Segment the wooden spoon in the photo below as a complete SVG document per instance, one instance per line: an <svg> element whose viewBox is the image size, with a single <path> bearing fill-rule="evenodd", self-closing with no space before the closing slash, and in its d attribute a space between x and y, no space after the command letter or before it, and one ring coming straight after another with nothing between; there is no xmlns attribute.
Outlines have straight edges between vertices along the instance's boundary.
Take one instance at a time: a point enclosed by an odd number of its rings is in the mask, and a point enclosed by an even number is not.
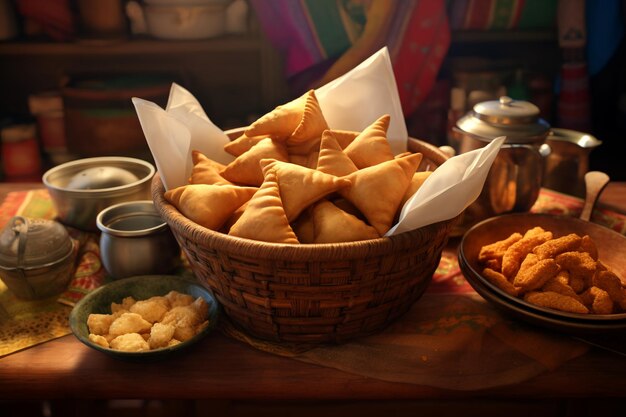
<svg viewBox="0 0 626 417"><path fill-rule="evenodd" d="M591 171L586 173L584 177L586 189L586 194L584 206L580 218L585 221L590 221L591 215L594 207L601 193L610 181L609 175L599 171Z"/></svg>

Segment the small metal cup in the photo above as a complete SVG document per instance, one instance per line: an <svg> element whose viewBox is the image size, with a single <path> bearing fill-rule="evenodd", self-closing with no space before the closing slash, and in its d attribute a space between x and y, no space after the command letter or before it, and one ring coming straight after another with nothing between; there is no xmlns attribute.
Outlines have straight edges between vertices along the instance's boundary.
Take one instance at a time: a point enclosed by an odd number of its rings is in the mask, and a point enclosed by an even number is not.
<svg viewBox="0 0 626 417"><path fill-rule="evenodd" d="M116 204L101 211L96 218L97 227L101 231L100 242L101 259L104 267L112 278L119 279L139 275L151 275L166 274L170 272L180 264L180 248L168 225L160 217L151 200L142 200Z"/></svg>

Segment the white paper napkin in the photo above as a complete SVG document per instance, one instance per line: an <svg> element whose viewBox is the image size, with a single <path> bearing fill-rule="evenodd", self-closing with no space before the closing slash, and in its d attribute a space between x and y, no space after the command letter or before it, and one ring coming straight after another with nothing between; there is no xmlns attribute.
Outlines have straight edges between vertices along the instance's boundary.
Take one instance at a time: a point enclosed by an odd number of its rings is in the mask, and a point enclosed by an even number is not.
<svg viewBox="0 0 626 417"><path fill-rule="evenodd" d="M407 139L408 135L391 61L387 47L384 47L376 53L349 72L319 88L315 92L326 121L331 129L362 131L385 113L391 116L387 137L394 155L407 151Z"/></svg>
<svg viewBox="0 0 626 417"><path fill-rule="evenodd" d="M229 139L225 133L211 122L194 96L181 86L173 83L166 110L153 103L139 98L132 99L145 136L166 190L187 184L192 169L191 150L198 150L213 160L226 164L234 158L222 149ZM343 76L316 90L316 94L329 127L336 129L362 131L381 116L387 113L392 117L387 137L395 154L406 151L408 136L397 88L388 51L385 47ZM399 223L393 226L386 235L391 235L456 217L480 195L487 174L505 138L501 137L494 140L486 147L450 158L430 175L414 196L407 201L401 212Z"/></svg>
<svg viewBox="0 0 626 417"><path fill-rule="evenodd" d="M210 157L215 161L226 164L233 160L232 156L223 150L223 146L229 141L228 137L222 130L212 123L197 100L189 91L173 82L165 111L156 104L136 97L132 98L142 129L162 180L166 189L171 189L186 184L193 168L191 157L191 150L197 150Z"/></svg>
<svg viewBox="0 0 626 417"><path fill-rule="evenodd" d="M397 234L431 224L450 219L458 215L477 199L481 192L487 175L496 156L506 137L502 136L493 140L485 147L452 157L439 167L428 177L417 191L405 204L399 216L399 222L388 231L386 236Z"/></svg>

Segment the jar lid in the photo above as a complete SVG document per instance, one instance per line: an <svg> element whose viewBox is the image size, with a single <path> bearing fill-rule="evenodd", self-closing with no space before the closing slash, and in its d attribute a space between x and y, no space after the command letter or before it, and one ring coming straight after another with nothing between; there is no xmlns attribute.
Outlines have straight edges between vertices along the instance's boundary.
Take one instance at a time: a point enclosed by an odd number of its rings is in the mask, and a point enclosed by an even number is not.
<svg viewBox="0 0 626 417"><path fill-rule="evenodd" d="M18 142L24 140L32 139L36 138L36 128L35 124L17 124L15 125L11 125L3 128L0 134L2 141L6 143L13 142Z"/></svg>
<svg viewBox="0 0 626 417"><path fill-rule="evenodd" d="M63 100L60 91L47 91L41 93L30 95L28 98L28 102L30 113L34 115L37 115L54 111L63 111Z"/></svg>
<svg viewBox="0 0 626 417"><path fill-rule="evenodd" d="M69 256L73 249L73 243L66 230L60 223L50 220L29 218L20 216L13 216L0 234L0 267L7 269L29 269L41 267L59 262Z"/></svg>
<svg viewBox="0 0 626 417"><path fill-rule="evenodd" d="M503 96L498 100L487 101L476 104L470 112L457 121L457 127L466 132L485 140L490 140L500 136L507 136L506 143L528 143L544 140L550 129L550 125L544 120L539 117L539 108L530 102L519 100L515 100L507 96Z"/></svg>

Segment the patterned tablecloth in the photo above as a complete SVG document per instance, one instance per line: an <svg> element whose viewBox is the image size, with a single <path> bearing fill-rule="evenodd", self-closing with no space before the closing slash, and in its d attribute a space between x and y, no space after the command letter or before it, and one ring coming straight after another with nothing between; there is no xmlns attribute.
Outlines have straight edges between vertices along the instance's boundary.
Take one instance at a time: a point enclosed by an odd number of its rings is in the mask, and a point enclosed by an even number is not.
<svg viewBox="0 0 626 417"><path fill-rule="evenodd" d="M566 336L557 335L504 317L477 294L465 280L460 271L454 251L446 249L428 290L408 313L381 333L339 346L291 346L274 344L252 338L231 326L227 320L222 320L221 330L226 334L261 350L366 376L396 382L414 383L451 389L477 389L521 382L585 353L589 346ZM68 229L72 237L80 242L78 259L74 276L67 290L61 295L38 301L25 301L17 299L0 280L0 357L70 333L68 316L72 306L85 294L109 281L99 257L98 234ZM0 229L14 214L37 218L55 219L56 213L46 190L11 192L0 206ZM579 216L584 202L580 199L543 189L532 211ZM598 207L592 214L592 220L626 235L626 215Z"/></svg>

